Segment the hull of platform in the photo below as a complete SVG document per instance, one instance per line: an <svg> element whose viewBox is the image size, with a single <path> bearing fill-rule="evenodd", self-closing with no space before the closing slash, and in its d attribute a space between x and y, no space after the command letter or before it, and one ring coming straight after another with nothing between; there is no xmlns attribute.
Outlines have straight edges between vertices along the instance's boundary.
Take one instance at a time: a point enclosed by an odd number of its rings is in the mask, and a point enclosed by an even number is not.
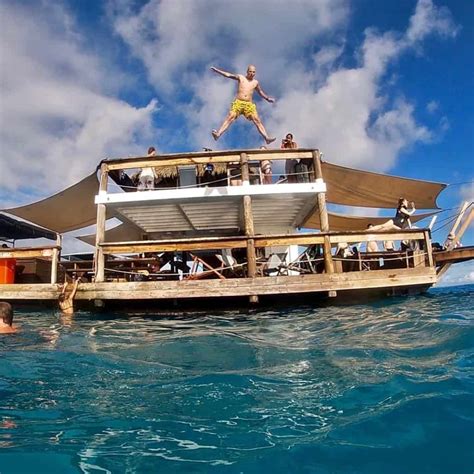
<svg viewBox="0 0 474 474"><path fill-rule="evenodd" d="M329 292L336 292L341 296L347 293L360 295L377 292L381 294L414 293L425 290L436 283L436 273L433 268L424 267L420 268L354 272L335 274L320 274L250 278L221 279L190 281L109 282L101 283L80 283L75 300L80 301L107 300L127 302L156 300L161 301L169 300L175 303L181 300L189 302L207 299L218 300L240 299L255 296L261 297L267 301L274 297L280 299L285 296L318 294L320 296L327 296ZM0 285L0 300L4 300L20 302L57 300L60 290L60 285L39 284L12 284L10 285Z"/></svg>

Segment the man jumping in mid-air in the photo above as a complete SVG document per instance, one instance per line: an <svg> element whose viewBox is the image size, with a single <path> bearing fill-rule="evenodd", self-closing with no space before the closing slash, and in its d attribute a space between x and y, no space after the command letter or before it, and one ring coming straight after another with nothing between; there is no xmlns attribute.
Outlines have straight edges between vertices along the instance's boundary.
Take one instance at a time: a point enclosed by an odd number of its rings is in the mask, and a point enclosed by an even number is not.
<svg viewBox="0 0 474 474"><path fill-rule="evenodd" d="M246 118L254 123L258 130L265 140L268 145L276 139L269 137L258 115L256 107L252 100L253 92L256 90L261 97L272 103L276 100L266 95L255 78L256 70L255 66L249 64L246 75L233 74L211 66L211 70L225 77L233 79L238 81L237 95L232 103L230 110L219 130L212 130L212 135L216 141L242 113Z"/></svg>

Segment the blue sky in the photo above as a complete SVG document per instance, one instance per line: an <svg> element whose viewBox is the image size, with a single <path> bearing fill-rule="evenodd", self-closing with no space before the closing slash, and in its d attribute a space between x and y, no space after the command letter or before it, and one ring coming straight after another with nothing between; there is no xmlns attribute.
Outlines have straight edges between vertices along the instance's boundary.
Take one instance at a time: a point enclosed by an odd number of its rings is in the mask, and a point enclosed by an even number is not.
<svg viewBox="0 0 474 474"><path fill-rule="evenodd" d="M278 100L273 106L258 99L257 105L268 131L280 138L290 130L301 147L319 147L328 161L376 171L455 184L442 193L438 203L444 208L454 208L464 199L473 200L473 104L472 45L474 41L474 2L467 0L442 1L420 0L295 0L288 2L273 0L202 0L16 1L3 0L0 5L2 99L0 105L0 136L1 152L0 201L3 207L34 201L73 183L91 171L102 158L143 154L151 143L163 152L190 151L209 146L215 149L258 147L262 142L252 125L240 119L216 145L208 133L222 121L234 92L234 83L210 72L211 64L235 72L244 72L248 63L254 63L263 89ZM473 243L472 230L463 242ZM446 227L434 235L442 240ZM440 220L452 214L453 210L441 214ZM472 266L460 270L474 273Z"/></svg>

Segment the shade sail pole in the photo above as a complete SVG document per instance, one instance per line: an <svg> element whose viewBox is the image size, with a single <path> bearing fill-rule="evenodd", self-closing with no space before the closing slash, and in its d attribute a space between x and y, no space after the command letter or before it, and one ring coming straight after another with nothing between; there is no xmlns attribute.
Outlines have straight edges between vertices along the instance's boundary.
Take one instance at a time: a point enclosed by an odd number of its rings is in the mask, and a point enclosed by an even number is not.
<svg viewBox="0 0 474 474"><path fill-rule="evenodd" d="M101 245L104 241L105 237L106 205L105 204L97 204L96 240L95 257L94 262L95 260L95 282L103 282L105 279L105 265L104 254ZM102 164L101 167L100 183L99 188L99 194L106 193L107 191L108 172L106 164Z"/></svg>
<svg viewBox="0 0 474 474"><path fill-rule="evenodd" d="M470 225L474 217L474 209L471 209L466 219L465 219L456 235L453 237L457 240L460 240ZM437 275L438 279L451 267L452 263L447 263L442 266L438 269ZM469 203L465 203L462 207L462 214L464 214L466 210L469 206ZM456 222L452 229L456 229L460 222Z"/></svg>
<svg viewBox="0 0 474 474"><path fill-rule="evenodd" d="M325 193L318 192L317 195L317 199L321 232L329 232L329 223ZM327 274L334 273L334 266L331 251L331 246L329 236L325 236L323 248L325 270ZM317 149L313 151L313 163L315 172L316 182L322 182L323 180L320 151Z"/></svg>

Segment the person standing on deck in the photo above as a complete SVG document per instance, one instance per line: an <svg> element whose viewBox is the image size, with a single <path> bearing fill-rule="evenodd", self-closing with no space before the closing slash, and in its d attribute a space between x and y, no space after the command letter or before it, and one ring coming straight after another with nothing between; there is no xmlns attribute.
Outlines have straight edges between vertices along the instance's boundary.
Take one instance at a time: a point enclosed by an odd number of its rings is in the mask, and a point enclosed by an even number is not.
<svg viewBox="0 0 474 474"><path fill-rule="evenodd" d="M287 159L285 163L285 172L288 183L297 183L296 170L296 166L298 162L296 159ZM292 133L287 133L284 139L282 140L280 148L283 149L296 149L299 147L295 141Z"/></svg>
<svg viewBox="0 0 474 474"><path fill-rule="evenodd" d="M266 95L260 86L259 82L255 79L256 69L254 65L249 65L247 71L246 75L235 74L224 71L215 67L211 67L211 70L225 77L238 81L237 93L230 110L219 130L212 130L212 136L216 141L242 113L248 120L253 122L268 145L273 142L276 138L269 137L263 124L259 118L255 104L252 102L253 92L256 91L259 95L270 103L274 103L275 99Z"/></svg>
<svg viewBox="0 0 474 474"><path fill-rule="evenodd" d="M64 315L74 315L74 305L73 301L76 294L79 282L79 279L76 279L74 283L72 291L66 296L66 292L68 285L67 281L64 284L62 290L58 298L58 303L61 310Z"/></svg>
<svg viewBox="0 0 474 474"><path fill-rule="evenodd" d="M13 310L11 304L6 302L0 302L0 334L10 334L15 333L19 330L13 325Z"/></svg>

